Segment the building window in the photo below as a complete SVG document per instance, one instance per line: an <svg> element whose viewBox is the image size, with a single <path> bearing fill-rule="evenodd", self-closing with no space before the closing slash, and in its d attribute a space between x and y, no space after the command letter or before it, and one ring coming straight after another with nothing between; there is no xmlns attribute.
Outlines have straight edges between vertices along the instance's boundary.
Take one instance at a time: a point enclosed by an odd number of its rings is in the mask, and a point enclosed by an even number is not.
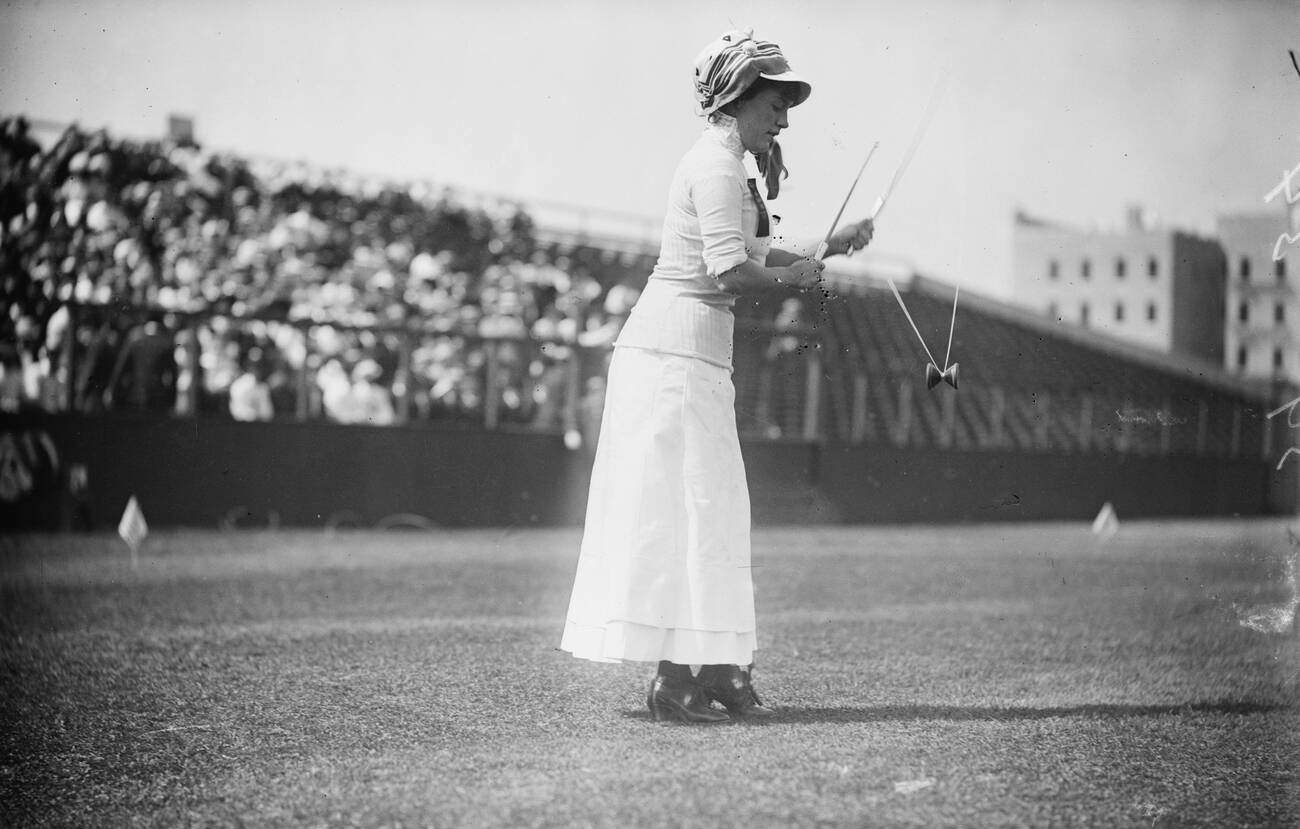
<svg viewBox="0 0 1300 829"><path fill-rule="evenodd" d="M1088 326L1089 322L1089 305L1085 302L1081 304L1080 311L1080 321L1083 326Z"/></svg>
<svg viewBox="0 0 1300 829"><path fill-rule="evenodd" d="M1123 279L1126 275L1126 261L1122 258L1116 258L1115 271L1117 279Z"/></svg>
<svg viewBox="0 0 1300 829"><path fill-rule="evenodd" d="M1055 280L1059 278L1059 261L1053 259L1049 261L1048 270L1050 279Z"/></svg>
<svg viewBox="0 0 1300 829"><path fill-rule="evenodd" d="M1284 281L1286 277L1286 259L1277 259L1274 264L1274 272L1275 276L1278 281Z"/></svg>
<svg viewBox="0 0 1300 829"><path fill-rule="evenodd" d="M1280 349L1274 349L1273 356L1273 368L1279 370L1283 368L1283 351Z"/></svg>
<svg viewBox="0 0 1300 829"><path fill-rule="evenodd" d="M1282 303L1275 306L1275 322L1281 323L1285 321L1285 307Z"/></svg>
<svg viewBox="0 0 1300 829"><path fill-rule="evenodd" d="M1122 302L1117 302L1115 306L1115 320L1121 323L1124 319L1124 306Z"/></svg>
<svg viewBox="0 0 1300 829"><path fill-rule="evenodd" d="M1158 261L1155 256L1148 257L1147 271L1150 278L1154 279L1158 277Z"/></svg>
<svg viewBox="0 0 1300 829"><path fill-rule="evenodd" d="M1248 281L1251 274L1251 263L1249 257L1242 256L1240 261L1239 270L1239 275L1242 281Z"/></svg>
<svg viewBox="0 0 1300 829"><path fill-rule="evenodd" d="M1148 321L1155 321L1157 318L1157 305L1153 302L1149 302L1147 305L1147 317Z"/></svg>
<svg viewBox="0 0 1300 829"><path fill-rule="evenodd" d="M1081 264L1081 275L1083 279L1090 279L1091 275L1091 264L1090 260L1085 258Z"/></svg>
<svg viewBox="0 0 1300 829"><path fill-rule="evenodd" d="M1239 322L1249 322L1249 304L1242 302L1239 307Z"/></svg>
<svg viewBox="0 0 1300 829"><path fill-rule="evenodd" d="M1247 350L1244 346L1238 347L1237 356L1237 367L1244 370L1247 366L1248 357Z"/></svg>

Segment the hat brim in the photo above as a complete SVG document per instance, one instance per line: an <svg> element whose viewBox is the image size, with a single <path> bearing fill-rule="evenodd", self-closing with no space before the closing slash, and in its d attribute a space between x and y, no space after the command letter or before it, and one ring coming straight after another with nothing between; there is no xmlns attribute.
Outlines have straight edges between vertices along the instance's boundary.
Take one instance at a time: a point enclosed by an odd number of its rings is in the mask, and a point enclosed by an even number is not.
<svg viewBox="0 0 1300 829"><path fill-rule="evenodd" d="M797 98L790 106L796 106L806 101L811 93L811 84L795 72L789 70L779 73L760 73L759 77L777 82L793 84L798 87L799 92Z"/></svg>

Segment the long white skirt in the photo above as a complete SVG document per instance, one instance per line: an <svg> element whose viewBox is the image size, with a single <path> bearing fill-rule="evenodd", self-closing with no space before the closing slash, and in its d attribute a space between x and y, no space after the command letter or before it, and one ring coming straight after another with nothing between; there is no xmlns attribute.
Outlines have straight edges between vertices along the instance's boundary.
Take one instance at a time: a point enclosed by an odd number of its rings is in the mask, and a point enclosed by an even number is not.
<svg viewBox="0 0 1300 829"><path fill-rule="evenodd" d="M632 348L617 348L611 361L606 399L590 489L583 538L561 649L588 660L650 662L666 660L681 664L751 664L756 644L750 541L750 504L735 421L734 387L728 370L699 359Z"/></svg>

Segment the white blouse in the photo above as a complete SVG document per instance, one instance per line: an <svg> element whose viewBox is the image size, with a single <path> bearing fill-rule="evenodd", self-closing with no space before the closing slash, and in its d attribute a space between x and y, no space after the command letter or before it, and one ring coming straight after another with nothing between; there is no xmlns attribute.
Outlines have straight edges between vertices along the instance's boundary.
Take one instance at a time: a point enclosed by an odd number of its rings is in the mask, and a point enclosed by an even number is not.
<svg viewBox="0 0 1300 829"><path fill-rule="evenodd" d="M744 151L735 118L716 112L701 136L678 165L669 192L659 260L615 345L696 357L730 370L732 362L733 307L736 297L721 290L715 279L748 259L765 265L772 237L757 237L760 213L756 191L751 191L743 161Z"/></svg>

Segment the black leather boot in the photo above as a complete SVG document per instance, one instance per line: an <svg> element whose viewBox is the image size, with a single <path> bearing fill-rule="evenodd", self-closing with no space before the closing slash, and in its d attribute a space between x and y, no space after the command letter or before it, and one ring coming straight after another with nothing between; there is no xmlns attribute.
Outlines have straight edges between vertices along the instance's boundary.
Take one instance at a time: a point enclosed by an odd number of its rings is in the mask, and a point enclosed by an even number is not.
<svg viewBox="0 0 1300 829"><path fill-rule="evenodd" d="M711 707L710 699L691 674L688 666L661 661L657 675L652 682L646 702L655 721L660 722L675 720L691 724L702 724L728 721L730 717L725 713Z"/></svg>
<svg viewBox="0 0 1300 829"><path fill-rule="evenodd" d="M706 665L701 670L697 681L703 688L709 699L721 703L733 716L750 717L761 717L772 716L775 712L771 709L763 706L752 685L749 669L734 665Z"/></svg>

